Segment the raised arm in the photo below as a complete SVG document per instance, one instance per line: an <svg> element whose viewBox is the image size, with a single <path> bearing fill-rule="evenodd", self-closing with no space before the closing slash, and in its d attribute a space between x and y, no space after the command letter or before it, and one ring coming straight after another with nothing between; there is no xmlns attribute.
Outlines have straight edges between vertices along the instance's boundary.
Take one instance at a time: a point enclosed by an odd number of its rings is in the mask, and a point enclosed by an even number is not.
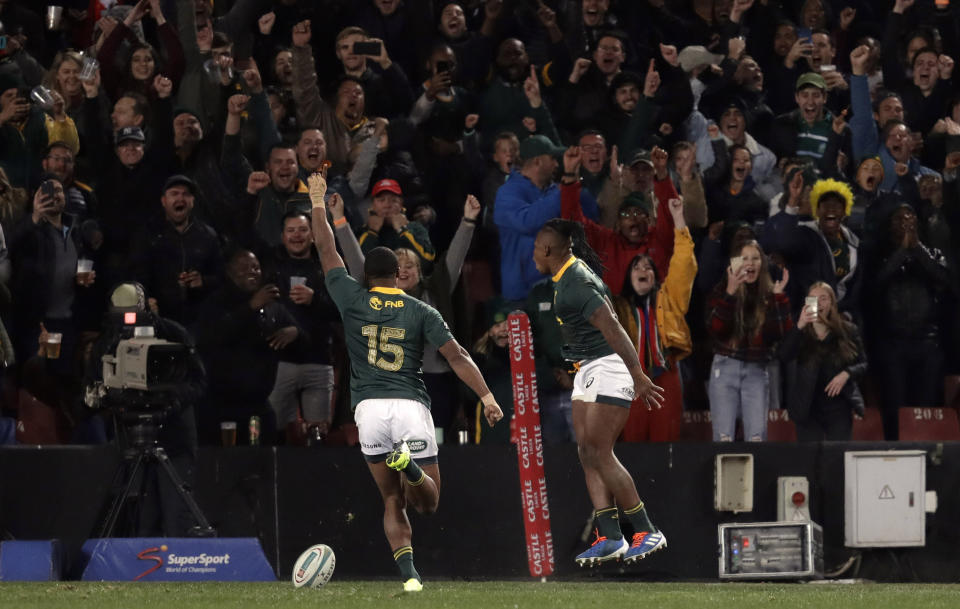
<svg viewBox="0 0 960 609"><path fill-rule="evenodd" d="M343 199L337 192L330 196L328 205L336 236L346 261L346 267L351 276L360 283L363 279L363 269L365 258L351 226L346 219Z"/></svg>
<svg viewBox="0 0 960 609"><path fill-rule="evenodd" d="M641 398L648 408L661 408L664 399L662 387L655 385L652 381L642 370L637 352L632 342L618 321L608 301L601 305L590 315L589 322L601 332L609 345L623 361L630 373L634 383L635 398Z"/></svg>
<svg viewBox="0 0 960 609"><path fill-rule="evenodd" d="M484 406L484 414L491 427L504 416L502 411L488 387L479 370L467 351L455 339L451 339L439 347L439 351L443 356L459 379L478 395Z"/></svg>
<svg viewBox="0 0 960 609"><path fill-rule="evenodd" d="M309 192L312 208L312 229L315 241L320 254L321 267L324 273L328 274L332 269L346 266L336 250L333 232L327 220L324 198L327 188L326 179L320 173L314 173L308 177Z"/></svg>
<svg viewBox="0 0 960 609"><path fill-rule="evenodd" d="M468 195L465 202L463 218L451 242L445 258L446 271L450 279L449 284L450 294L454 291L459 279L466 256L475 231L477 220L481 207L479 202L474 195Z"/></svg>
<svg viewBox="0 0 960 609"><path fill-rule="evenodd" d="M310 40L312 33L309 19L295 24L292 33L292 46L294 78L292 87L294 99L297 109L297 120L302 125L315 125L320 123L320 116L328 107L320 94Z"/></svg>

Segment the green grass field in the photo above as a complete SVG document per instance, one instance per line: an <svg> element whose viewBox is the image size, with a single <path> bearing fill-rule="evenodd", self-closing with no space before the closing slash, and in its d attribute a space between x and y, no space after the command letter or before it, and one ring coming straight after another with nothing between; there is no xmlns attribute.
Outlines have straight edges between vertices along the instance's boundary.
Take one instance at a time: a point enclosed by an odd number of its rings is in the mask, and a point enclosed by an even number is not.
<svg viewBox="0 0 960 609"><path fill-rule="evenodd" d="M427 581L423 593L402 594L399 582L385 581L335 581L318 590L295 589L288 583L241 584L225 583L170 584L65 582L57 583L0 583L0 608L130 609L135 608L164 609L247 608L253 609L312 608L337 609L389 607L432 608L530 609L639 607L657 609L691 608L698 609L739 609L768 608L801 609L955 608L960 606L960 585L920 584L850 584L630 583L599 580L590 582L559 582L499 581L491 582Z"/></svg>

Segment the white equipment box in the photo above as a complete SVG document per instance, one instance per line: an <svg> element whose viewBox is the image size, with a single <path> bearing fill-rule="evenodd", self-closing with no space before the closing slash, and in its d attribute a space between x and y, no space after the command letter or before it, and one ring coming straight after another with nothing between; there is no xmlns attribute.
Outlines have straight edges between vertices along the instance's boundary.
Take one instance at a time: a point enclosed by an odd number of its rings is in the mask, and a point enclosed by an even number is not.
<svg viewBox="0 0 960 609"><path fill-rule="evenodd" d="M922 450L894 450L890 451L851 451L844 454L845 478L845 546L850 547L908 547L925 545L925 474L926 452Z"/></svg>
<svg viewBox="0 0 960 609"><path fill-rule="evenodd" d="M753 510L754 479L753 454L716 454L715 459L715 479L714 508L718 511L729 511L734 513L749 512Z"/></svg>

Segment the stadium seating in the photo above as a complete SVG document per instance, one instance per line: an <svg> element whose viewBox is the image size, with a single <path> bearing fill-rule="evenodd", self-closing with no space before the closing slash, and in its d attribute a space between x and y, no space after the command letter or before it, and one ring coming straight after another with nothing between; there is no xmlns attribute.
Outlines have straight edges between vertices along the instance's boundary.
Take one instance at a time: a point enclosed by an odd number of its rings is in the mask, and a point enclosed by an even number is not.
<svg viewBox="0 0 960 609"><path fill-rule="evenodd" d="M851 440L856 441L882 441L884 438L882 420L882 416L879 409L870 407L865 409L864 417L861 419L854 418L853 423Z"/></svg>
<svg viewBox="0 0 960 609"><path fill-rule="evenodd" d="M690 442L710 442L712 439L712 426L709 410L695 410L682 412L682 419L679 436L679 441Z"/></svg>
<svg viewBox="0 0 960 609"><path fill-rule="evenodd" d="M901 441L960 441L960 424L956 409L939 407L933 408L908 407L899 409L899 437Z"/></svg>
<svg viewBox="0 0 960 609"><path fill-rule="evenodd" d="M767 441L774 442L797 442L797 437L796 428L794 424L790 419L786 409L773 409L768 412Z"/></svg>

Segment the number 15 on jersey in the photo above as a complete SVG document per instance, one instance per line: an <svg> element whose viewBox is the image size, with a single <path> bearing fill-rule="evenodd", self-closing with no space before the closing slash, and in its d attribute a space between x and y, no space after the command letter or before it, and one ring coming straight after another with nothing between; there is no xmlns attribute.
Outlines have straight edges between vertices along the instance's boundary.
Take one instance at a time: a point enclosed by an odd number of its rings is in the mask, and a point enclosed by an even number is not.
<svg viewBox="0 0 960 609"><path fill-rule="evenodd" d="M399 345L390 343L391 339L403 340L406 333L405 329L386 327L379 328L374 324L361 327L361 334L367 337L368 347L367 361L371 365L387 371L395 372L401 369L404 359L403 348ZM381 354L392 355L392 361L385 358Z"/></svg>

